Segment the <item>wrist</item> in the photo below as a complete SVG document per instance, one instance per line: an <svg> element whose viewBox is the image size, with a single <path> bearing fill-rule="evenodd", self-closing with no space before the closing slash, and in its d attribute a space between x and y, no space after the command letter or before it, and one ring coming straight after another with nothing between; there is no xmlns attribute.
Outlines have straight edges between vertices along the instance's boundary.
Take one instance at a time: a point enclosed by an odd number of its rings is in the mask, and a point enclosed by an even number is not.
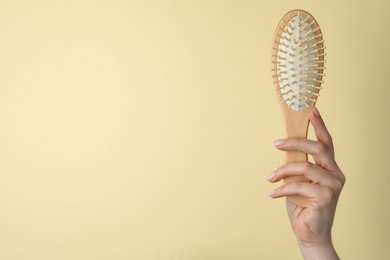
<svg viewBox="0 0 390 260"><path fill-rule="evenodd" d="M338 260L340 259L331 241L327 242L316 245L304 245L300 244L300 249L303 256L305 260Z"/></svg>

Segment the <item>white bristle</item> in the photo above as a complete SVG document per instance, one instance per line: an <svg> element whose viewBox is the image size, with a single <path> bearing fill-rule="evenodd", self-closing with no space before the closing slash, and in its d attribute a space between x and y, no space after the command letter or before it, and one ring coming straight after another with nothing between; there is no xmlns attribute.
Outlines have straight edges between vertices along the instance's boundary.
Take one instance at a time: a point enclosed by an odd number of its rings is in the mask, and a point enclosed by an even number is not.
<svg viewBox="0 0 390 260"><path fill-rule="evenodd" d="M275 50L276 63L277 79L280 87L278 90L282 99L287 106L295 111L301 111L309 107L310 103L315 101L319 95L320 85L322 81L324 66L324 50L323 41L321 36L319 27L311 17L299 15L297 16L289 17L289 21L285 22L280 28L279 42Z"/></svg>

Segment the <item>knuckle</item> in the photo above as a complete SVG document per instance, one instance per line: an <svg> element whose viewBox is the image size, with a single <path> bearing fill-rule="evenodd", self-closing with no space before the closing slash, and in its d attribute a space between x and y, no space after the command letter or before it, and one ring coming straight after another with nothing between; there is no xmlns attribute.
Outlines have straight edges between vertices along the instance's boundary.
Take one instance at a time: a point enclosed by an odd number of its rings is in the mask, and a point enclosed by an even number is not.
<svg viewBox="0 0 390 260"><path fill-rule="evenodd" d="M318 142L317 153L318 154L322 154L326 151L326 147L322 142Z"/></svg>
<svg viewBox="0 0 390 260"><path fill-rule="evenodd" d="M297 182L292 182L291 184L290 182L289 188L295 191L298 191L300 187L299 183Z"/></svg>
<svg viewBox="0 0 390 260"><path fill-rule="evenodd" d="M308 161L304 162L302 164L302 171L305 173L309 172L312 168L312 164Z"/></svg>
<svg viewBox="0 0 390 260"><path fill-rule="evenodd" d="M318 157L323 156L328 154L328 148L325 144L321 142L317 142L317 146L315 150L314 155Z"/></svg>
<svg viewBox="0 0 390 260"><path fill-rule="evenodd" d="M287 168L288 170L289 164L285 164L281 166L277 169L277 173L278 172L282 173L286 171Z"/></svg>
<svg viewBox="0 0 390 260"><path fill-rule="evenodd" d="M332 189L328 187L324 187L323 191L322 192L322 197L325 204L331 204L333 201L335 197L334 193Z"/></svg>
<svg viewBox="0 0 390 260"><path fill-rule="evenodd" d="M290 139L294 142L292 143L298 143L299 142L299 138L295 137L294 137Z"/></svg>
<svg viewBox="0 0 390 260"><path fill-rule="evenodd" d="M346 177L341 171L341 180L342 188L345 184L346 182Z"/></svg>
<svg viewBox="0 0 390 260"><path fill-rule="evenodd" d="M332 135L328 133L327 141L332 144L333 144L333 139Z"/></svg>
<svg viewBox="0 0 390 260"><path fill-rule="evenodd" d="M340 167L339 169L337 165L336 172L336 176L340 183L341 183L342 187L345 185L346 181L346 177L342 171L341 172Z"/></svg>
<svg viewBox="0 0 390 260"><path fill-rule="evenodd" d="M335 189L338 193L339 192L341 191L343 187L343 183L342 180L340 180L336 179L334 182L334 184L332 185Z"/></svg>
<svg viewBox="0 0 390 260"><path fill-rule="evenodd" d="M284 185L280 186L277 190L278 194L284 194L286 189L286 186L288 185Z"/></svg>
<svg viewBox="0 0 390 260"><path fill-rule="evenodd" d="M274 171L275 176L274 177L274 178L279 177L283 177L287 174L286 173L287 164L285 165L283 165L279 167L279 168Z"/></svg>
<svg viewBox="0 0 390 260"><path fill-rule="evenodd" d="M285 184L281 186L277 189L281 192L284 193L288 184Z"/></svg>
<svg viewBox="0 0 390 260"><path fill-rule="evenodd" d="M300 142L300 139L296 137L292 138L291 139L291 144L294 150L296 151L299 149L297 149Z"/></svg>

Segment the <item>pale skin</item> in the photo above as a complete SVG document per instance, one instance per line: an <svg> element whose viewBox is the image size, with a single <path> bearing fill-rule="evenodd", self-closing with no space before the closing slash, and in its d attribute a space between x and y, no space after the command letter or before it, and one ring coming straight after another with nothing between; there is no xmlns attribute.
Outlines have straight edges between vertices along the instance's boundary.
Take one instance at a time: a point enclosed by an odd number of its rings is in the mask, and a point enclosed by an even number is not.
<svg viewBox="0 0 390 260"><path fill-rule="evenodd" d="M273 183L276 183L289 176L303 176L312 182L308 183L296 182L282 185L272 191L269 196L273 198L279 198L286 197L290 195L300 195L306 197L309 201L309 205L306 209L297 206L287 199L286 206L291 225L304 259L309 260L327 260L340 259L332 243L331 231L335 214L338 199L345 182L345 177L335 161L334 150L332 138L328 131L320 114L316 108L313 108L309 116L312 127L313 126L317 141L300 138L293 138L276 140L274 144L276 148L282 151L299 151L311 155L316 163L305 162L291 163L283 165L277 169L268 176L267 180Z"/></svg>

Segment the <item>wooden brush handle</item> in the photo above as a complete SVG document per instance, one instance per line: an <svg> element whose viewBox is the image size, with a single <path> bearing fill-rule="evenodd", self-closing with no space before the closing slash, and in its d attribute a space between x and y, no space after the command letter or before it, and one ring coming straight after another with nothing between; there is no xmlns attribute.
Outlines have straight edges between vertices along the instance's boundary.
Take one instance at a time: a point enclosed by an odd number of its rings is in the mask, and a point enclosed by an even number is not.
<svg viewBox="0 0 390 260"><path fill-rule="evenodd" d="M307 156L305 153L295 152L286 152L286 163L289 162L294 162L307 161ZM304 197L299 195L294 195L292 196L288 196L287 199L291 201L298 206L303 207L307 207L309 203L307 198ZM292 176L284 179L285 184L293 182L309 182L309 180L301 176Z"/></svg>
<svg viewBox="0 0 390 260"><path fill-rule="evenodd" d="M286 126L286 130L287 138L307 138L308 127L309 123L308 114L309 109L298 113L290 111L285 111L286 115L285 120ZM285 163L302 162L307 160L307 154L299 152L291 151L287 151L285 157ZM288 196L287 199L288 199L298 206L303 207L308 207L308 199L304 197L297 195L293 196ZM308 182L310 181L302 176L291 176L293 177L288 177L284 179L284 183L299 182Z"/></svg>
<svg viewBox="0 0 390 260"><path fill-rule="evenodd" d="M307 161L307 155L306 153L296 152L292 152L288 151L285 155L285 163L287 163L302 162ZM286 183L294 182L299 181L308 182L308 180L302 176L292 176L284 179Z"/></svg>

